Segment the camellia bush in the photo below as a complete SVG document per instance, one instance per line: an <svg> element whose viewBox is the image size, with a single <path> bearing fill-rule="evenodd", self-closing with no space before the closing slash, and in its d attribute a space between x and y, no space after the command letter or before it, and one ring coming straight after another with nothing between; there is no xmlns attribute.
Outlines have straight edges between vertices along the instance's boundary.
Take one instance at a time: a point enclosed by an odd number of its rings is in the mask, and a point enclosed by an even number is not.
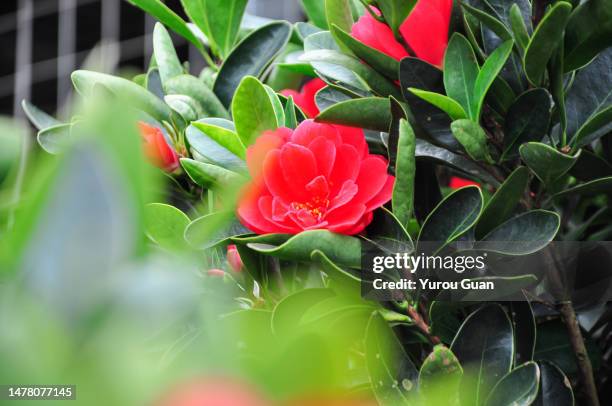
<svg viewBox="0 0 612 406"><path fill-rule="evenodd" d="M23 107L37 131L41 152L26 160L27 145L7 138L0 166L3 187L1 263L6 296L16 299L0 309L19 307L26 317L4 316L2 323L14 323L15 335L0 333L0 352L20 377L65 379L102 398L105 404L213 405L255 406L276 404L289 405L601 405L612 403L612 310L607 303L612 272L611 252L584 248L612 237L612 2L608 0L564 1L538 0L302 0L308 21L291 24L245 14L247 0L181 0L184 10L172 10L159 0L128 0L159 21L152 35L154 54L146 72L129 78L85 70L74 71L72 81L81 101L68 121L59 121L25 101ZM504 291L451 299L442 291L406 291L390 300L369 300L364 259L371 250L451 255L481 249L513 265L512 273L482 273L477 281L497 281ZM199 50L207 67L196 73L176 55L172 36L181 36ZM19 342L19 331L31 331L43 344L44 366L19 360L35 343L32 337ZM152 353L129 352L154 340ZM60 365L51 353L75 353ZM65 329L44 323L48 311ZM113 390L95 387L101 376ZM124 384L138 374L137 385ZM200 369L207 377L192 379Z"/></svg>

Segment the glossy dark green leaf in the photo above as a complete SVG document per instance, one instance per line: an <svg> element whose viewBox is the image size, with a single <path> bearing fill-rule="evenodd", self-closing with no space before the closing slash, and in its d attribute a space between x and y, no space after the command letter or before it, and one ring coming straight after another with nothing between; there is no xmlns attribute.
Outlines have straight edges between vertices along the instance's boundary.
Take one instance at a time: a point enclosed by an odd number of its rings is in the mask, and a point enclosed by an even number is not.
<svg viewBox="0 0 612 406"><path fill-rule="evenodd" d="M399 97L400 93L393 83L376 71L355 58L333 50L323 50L308 51L300 57L300 60L310 62L315 69L322 72L326 75L328 75L330 64L331 68L338 67L348 70L366 83L368 88L379 95L385 97L391 95ZM334 77L342 82L344 77Z"/></svg>
<svg viewBox="0 0 612 406"><path fill-rule="evenodd" d="M528 91L519 96L507 112L504 128L504 152L501 159L512 158L518 154L518 149L522 144L533 141L539 141L543 139L547 132L551 115L551 101L550 94L544 88L537 88Z"/></svg>
<svg viewBox="0 0 612 406"><path fill-rule="evenodd" d="M338 103L350 100L352 99L352 97L332 86L326 86L318 92L315 96L315 100L316 104L320 111L326 110L328 108Z"/></svg>
<svg viewBox="0 0 612 406"><path fill-rule="evenodd" d="M466 174L471 177L475 177L493 185L497 185L500 183L480 166L475 163L471 160L461 155L456 154L446 149L439 147L420 139L417 139L416 146L416 153L417 160L423 160L432 161L439 164L447 166Z"/></svg>
<svg viewBox="0 0 612 406"><path fill-rule="evenodd" d="M127 0L131 3L137 6L147 13L151 15L196 46L201 52L206 52L202 43L191 30L185 21L160 0Z"/></svg>
<svg viewBox="0 0 612 406"><path fill-rule="evenodd" d="M400 223L406 227L413 215L414 194L416 163L415 153L416 145L415 133L409 123L405 120L401 119L399 125L399 136L397 148L397 153L395 173L395 181L393 190L392 201L393 212L398 219Z"/></svg>
<svg viewBox="0 0 612 406"><path fill-rule="evenodd" d="M360 290L361 279L359 275L359 271L351 270L347 268L342 268L329 259L321 250L316 250L311 253L311 258L315 263L319 263L323 272L325 272L330 279L336 283L332 286L334 290L347 291L352 289L353 293Z"/></svg>
<svg viewBox="0 0 612 406"><path fill-rule="evenodd" d="M165 94L161 80L160 74L158 68L152 68L146 75L146 89L148 90L162 100L163 100Z"/></svg>
<svg viewBox="0 0 612 406"><path fill-rule="evenodd" d="M461 147L452 134L450 130L450 125L451 121L447 114L443 111L416 96L407 90L410 88L415 88L440 94L445 93L444 88L442 72L436 67L417 58L408 57L403 59L400 63L400 82L404 99L408 104L416 122L419 128L416 129L417 133L423 132L425 137L432 139L437 144L443 146L452 151L459 151Z"/></svg>
<svg viewBox="0 0 612 406"><path fill-rule="evenodd" d="M427 218L421 228L418 241L432 243L432 251L437 252L451 242L457 239L471 228L477 221L481 213L483 205L483 197L481 191L478 187L470 186L452 192L443 200L438 205Z"/></svg>
<svg viewBox="0 0 612 406"><path fill-rule="evenodd" d="M482 237L509 218L515 210L521 198L523 198L529 179L529 170L525 167L521 166L514 170L487 203L475 229L477 238Z"/></svg>
<svg viewBox="0 0 612 406"><path fill-rule="evenodd" d="M461 327L451 345L451 349L458 359L464 369L464 378L461 385L461 404L482 405L496 383L510 371L514 356L513 332L511 321L501 306L497 304L487 304L468 316Z"/></svg>
<svg viewBox="0 0 612 406"><path fill-rule="evenodd" d="M606 134L612 129L612 121L600 128L593 128L593 131L587 131L582 128L587 127L589 122L599 114L612 106L612 88L601 84L612 82L612 48L604 51L587 66L577 73L571 86L566 94L567 126L567 132L572 142L577 147L585 145Z"/></svg>
<svg viewBox="0 0 612 406"><path fill-rule="evenodd" d="M399 62L385 54L359 41L344 30L335 25L331 25L331 32L336 38L356 55L360 59L364 61L373 68L387 77L393 80L397 80L399 73Z"/></svg>
<svg viewBox="0 0 612 406"><path fill-rule="evenodd" d="M199 102L189 96L183 95L175 95L169 94L164 97L164 100L169 107L176 113L187 123L203 118L205 114L203 109Z"/></svg>
<svg viewBox="0 0 612 406"><path fill-rule="evenodd" d="M96 72L81 70L76 70L71 76L75 89L82 95L86 97L92 95L95 87L101 85L117 97L124 98L132 101L135 107L144 111L159 121L170 121L170 110L166 104L156 96L137 84L123 78Z"/></svg>
<svg viewBox="0 0 612 406"><path fill-rule="evenodd" d="M284 126L291 129L295 129L298 123L296 113L296 107L292 96L289 96L288 100L286 104L284 114L285 112L285 121Z"/></svg>
<svg viewBox="0 0 612 406"><path fill-rule="evenodd" d="M184 235L185 240L194 248L201 249L207 249L218 245L225 242L230 238L235 236L244 234L250 232L236 220L232 212L222 212L220 211L200 217L194 220L186 227Z"/></svg>
<svg viewBox="0 0 612 406"><path fill-rule="evenodd" d="M472 105L470 106L470 110L472 119L477 120L479 119L485 98L491 86L506 63L513 48L513 40L508 40L502 44L488 57L480 70L474 83Z"/></svg>
<svg viewBox="0 0 612 406"><path fill-rule="evenodd" d="M340 124L380 131L387 131L391 120L391 114L388 99L379 97L368 97L366 98L353 99L337 103L324 110L317 116L316 121Z"/></svg>
<svg viewBox="0 0 612 406"><path fill-rule="evenodd" d="M510 9L509 15L509 19L510 25L512 29L515 41L522 51L524 52L529 42L529 33L519 6L515 2Z"/></svg>
<svg viewBox="0 0 612 406"><path fill-rule="evenodd" d="M565 71L568 72L581 67L589 63L597 54L610 46L610 39L612 36L612 8L607 0L590 0L581 3L571 14L565 31Z"/></svg>
<svg viewBox="0 0 612 406"><path fill-rule="evenodd" d="M295 30L301 39L304 40L310 35L322 31L320 28L312 24L304 22L297 22L294 26Z"/></svg>
<svg viewBox="0 0 612 406"><path fill-rule="evenodd" d="M350 3L351 0L324 0L325 6L325 11L327 20L327 24L330 29L330 31L336 40L339 40L338 33L343 30L345 31L350 31L353 23L353 19L351 14ZM341 48L346 46L343 41L339 41L339 45Z"/></svg>
<svg viewBox="0 0 612 406"><path fill-rule="evenodd" d="M416 96L428 102L446 113L453 120L467 119L467 113L459 103L447 96L438 93L412 88L407 89Z"/></svg>
<svg viewBox="0 0 612 406"><path fill-rule="evenodd" d="M211 163L225 168L230 170L241 171L246 170L246 164L239 156L234 154L228 149L217 142L205 132L204 132L194 125L190 125L186 130L185 135L192 149L194 149L198 154L206 159L207 163Z"/></svg>
<svg viewBox="0 0 612 406"><path fill-rule="evenodd" d="M496 16L490 14L478 8L469 5L465 3L461 3L462 7L469 13L490 29L492 31L502 40L506 41L512 38L512 34L511 33L503 22L496 18Z"/></svg>
<svg viewBox="0 0 612 406"><path fill-rule="evenodd" d="M422 400L426 404L450 404L457 399L458 391L461 380L463 374L463 370L458 360L451 350L445 346L440 344L435 346L433 350L425 359L419 371L419 394Z"/></svg>
<svg viewBox="0 0 612 406"><path fill-rule="evenodd" d="M551 363L546 361L537 361L541 372L539 393L532 406L546 406L550 405L561 406L574 406L574 397L570 381L558 367Z"/></svg>
<svg viewBox="0 0 612 406"><path fill-rule="evenodd" d="M431 303L429 310L430 327L432 335L438 336L444 344L451 344L454 338L461 325L460 312L465 303L461 302L456 302L440 301L436 300Z"/></svg>
<svg viewBox="0 0 612 406"><path fill-rule="evenodd" d="M407 406L411 404L410 400L417 393L418 372L412 361L397 338L384 319L376 313L371 319L368 325L365 341L366 347L366 361L374 394L380 406Z"/></svg>
<svg viewBox="0 0 612 406"><path fill-rule="evenodd" d="M43 111L35 106L27 100L22 100L22 107L26 115L30 121L39 131L47 128L56 126L62 124L61 122Z"/></svg>
<svg viewBox="0 0 612 406"><path fill-rule="evenodd" d="M612 166L604 157L600 155L585 149L583 149L576 163L569 172L570 175L574 177L579 181L590 181L605 177L612 176Z"/></svg>
<svg viewBox="0 0 612 406"><path fill-rule="evenodd" d="M560 227L560 216L556 213L544 210L533 210L521 214L508 220L497 227L485 236L476 246L480 249L497 252L508 255L526 255L536 252L545 247L548 243L554 239Z"/></svg>
<svg viewBox="0 0 612 406"><path fill-rule="evenodd" d="M493 389L486 402L487 406L513 405L518 406L528 406L532 404L536 397L538 392L540 377L540 371L538 365L533 362L528 362L513 370L502 379Z"/></svg>
<svg viewBox="0 0 612 406"><path fill-rule="evenodd" d="M223 59L231 51L239 31L241 23L248 0L182 0L183 5L191 18L200 28L204 32L214 48Z"/></svg>
<svg viewBox="0 0 612 406"><path fill-rule="evenodd" d="M208 86L202 80L190 75L180 75L168 80L164 83L164 88L167 94L187 95L198 101L203 109L206 116L222 118L229 118L229 114L221 102Z"/></svg>
<svg viewBox="0 0 612 406"><path fill-rule="evenodd" d="M173 250L182 249L186 246L186 242L183 237L185 229L190 222L189 217L179 209L171 205L160 203L150 203L145 208L145 231L148 238L163 248Z"/></svg>
<svg viewBox="0 0 612 406"><path fill-rule="evenodd" d="M470 157L477 161L484 161L489 163L493 163L493 160L488 149L487 136L483 128L477 123L469 119L460 119L452 122L451 127L452 132L455 137L463 146Z"/></svg>
<svg viewBox="0 0 612 406"><path fill-rule="evenodd" d="M232 171L216 165L197 161L186 158L181 158L181 165L190 178L198 185L207 188L211 188L219 186L226 186L238 183L240 180L240 176L236 173Z"/></svg>
<svg viewBox="0 0 612 406"><path fill-rule="evenodd" d="M400 27L408 17L411 12L414 8L418 0L379 0L377 3L380 8L382 15L397 37L401 35L399 31Z"/></svg>
<svg viewBox="0 0 612 406"><path fill-rule="evenodd" d="M605 177L580 184L576 186L569 188L556 194L555 193L555 197L564 197L581 195L584 196L591 196L599 194L608 193L612 192L612 177Z"/></svg>
<svg viewBox="0 0 612 406"><path fill-rule="evenodd" d="M248 75L259 77L286 45L290 37L292 29L291 25L286 22L275 22L264 26L252 32L238 44L224 62L215 81L213 90L225 107L229 107L235 92L241 80Z"/></svg>
<svg viewBox="0 0 612 406"><path fill-rule="evenodd" d="M572 6L563 0L554 4L537 26L533 34L525 51L524 60L525 73L530 82L535 85L542 83L547 64L557 47L563 39L563 32L571 12Z"/></svg>
<svg viewBox="0 0 612 406"><path fill-rule="evenodd" d="M475 54L469 41L459 33L455 33L451 38L447 48L444 60L444 83L447 95L458 102L462 106L466 112L470 112L474 104L475 106L474 95L475 84L479 73L479 69Z"/></svg>
<svg viewBox="0 0 612 406"><path fill-rule="evenodd" d="M154 53L162 84L168 80L184 73L183 67L179 59L169 34L165 27L160 23L156 23L153 34L153 45Z"/></svg>
<svg viewBox="0 0 612 406"><path fill-rule="evenodd" d="M232 112L237 133L244 145L247 146L251 145L262 132L268 130L274 130L279 127L279 123L274 106L268 92L262 83L254 77L246 76L240 83L235 93L232 103Z"/></svg>
<svg viewBox="0 0 612 406"><path fill-rule="evenodd" d="M338 264L355 268L360 267L361 259L361 244L359 240L353 237L332 233L326 230L313 230L309 231L305 231L292 237L281 245L276 245L260 243L248 243L249 248L263 254L274 256L282 259L300 261L310 261L312 252L318 250L324 253L329 259Z"/></svg>
<svg viewBox="0 0 612 406"><path fill-rule="evenodd" d="M534 356L536 335L536 322L532 307L527 299L522 301L515 301L510 303L510 314L514 329L515 345L516 346L514 363L515 367L529 361L533 360Z"/></svg>
<svg viewBox="0 0 612 406"><path fill-rule="evenodd" d="M564 154L546 144L534 142L529 142L521 146L519 150L522 159L527 165L543 183L549 186L555 181L568 172L575 163L579 156L579 152L573 156Z"/></svg>

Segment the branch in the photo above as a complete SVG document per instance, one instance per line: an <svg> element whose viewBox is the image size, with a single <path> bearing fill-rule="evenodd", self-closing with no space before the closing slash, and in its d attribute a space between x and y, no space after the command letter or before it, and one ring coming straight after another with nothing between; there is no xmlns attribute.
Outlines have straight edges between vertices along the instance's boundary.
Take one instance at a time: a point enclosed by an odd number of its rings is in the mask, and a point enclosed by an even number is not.
<svg viewBox="0 0 612 406"><path fill-rule="evenodd" d="M425 321L418 311L412 306L408 306L407 310L408 314L413 321L416 327L424 333L433 345L441 344L441 340L438 337L431 334L431 330L429 325Z"/></svg>

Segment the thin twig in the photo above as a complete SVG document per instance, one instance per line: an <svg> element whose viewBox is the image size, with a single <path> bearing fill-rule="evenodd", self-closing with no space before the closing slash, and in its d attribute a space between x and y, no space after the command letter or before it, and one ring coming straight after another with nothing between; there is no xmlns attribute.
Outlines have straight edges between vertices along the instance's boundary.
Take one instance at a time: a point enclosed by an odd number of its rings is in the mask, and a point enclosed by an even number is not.
<svg viewBox="0 0 612 406"><path fill-rule="evenodd" d="M441 344L441 340L436 336L431 334L431 329L429 325L425 321L418 311L413 306L408 306L407 311L408 314L413 321L416 327L423 332L433 345Z"/></svg>

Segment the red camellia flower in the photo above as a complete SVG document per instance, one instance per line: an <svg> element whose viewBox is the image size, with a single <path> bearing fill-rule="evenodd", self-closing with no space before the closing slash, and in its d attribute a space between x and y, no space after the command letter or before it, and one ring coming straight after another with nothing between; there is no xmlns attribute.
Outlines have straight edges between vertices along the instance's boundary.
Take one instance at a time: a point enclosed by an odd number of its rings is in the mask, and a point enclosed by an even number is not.
<svg viewBox="0 0 612 406"><path fill-rule="evenodd" d="M231 244L227 246L227 253L226 255L229 266L232 271L238 273L242 271L244 265L241 258L237 248L235 244Z"/></svg>
<svg viewBox="0 0 612 406"><path fill-rule="evenodd" d="M400 27L400 32L404 40L414 52L418 58L437 66L441 66L448 41L449 27L453 4L453 0L419 0L411 13ZM397 41L391 28L387 25L376 20L373 16L366 12L352 27L352 36L369 46L398 60L410 55L405 47Z"/></svg>
<svg viewBox="0 0 612 406"><path fill-rule="evenodd" d="M283 90L279 93L287 97L292 96L295 104L309 117L312 118L316 117L319 113L319 109L315 102L315 94L321 89L326 86L325 82L319 78L315 78L308 81L302 88L300 92L290 89Z"/></svg>
<svg viewBox="0 0 612 406"><path fill-rule="evenodd" d="M147 124L143 122L139 122L139 127L141 135L144 141L144 150L145 154L151 163L160 168L168 172L174 172L179 166L179 159L177 154L171 146L167 142L162 131L158 128Z"/></svg>
<svg viewBox="0 0 612 406"><path fill-rule="evenodd" d="M388 163L382 156L370 155L363 131L360 129L336 125L316 123L312 120L305 120L294 130L283 128L265 133L247 150L247 164L253 180L245 189L239 203L238 215L243 224L256 233L284 233L295 234L305 230L324 229L350 235L360 233L372 220L373 211L390 200L395 177L387 174Z"/></svg>
<svg viewBox="0 0 612 406"><path fill-rule="evenodd" d="M480 187L480 184L476 182L466 179L459 177L454 176L450 178L449 187L452 189L459 189L468 186L476 186Z"/></svg>

